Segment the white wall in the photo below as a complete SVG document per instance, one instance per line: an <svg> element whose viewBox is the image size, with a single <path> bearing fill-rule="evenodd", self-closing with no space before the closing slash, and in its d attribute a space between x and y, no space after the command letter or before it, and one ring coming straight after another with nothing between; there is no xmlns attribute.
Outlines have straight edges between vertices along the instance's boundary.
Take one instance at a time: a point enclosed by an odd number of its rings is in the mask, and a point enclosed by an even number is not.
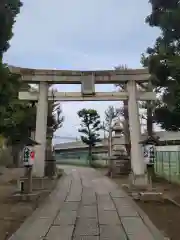
<svg viewBox="0 0 180 240"><path fill-rule="evenodd" d="M161 138L158 140L162 141L175 140L180 140L180 132L174 132L160 131L162 132L157 132L156 131L155 136L159 136ZM125 144L125 140L123 135L121 138L115 137L113 139L113 144ZM145 140L147 138L147 134L142 134L141 136L141 140Z"/></svg>

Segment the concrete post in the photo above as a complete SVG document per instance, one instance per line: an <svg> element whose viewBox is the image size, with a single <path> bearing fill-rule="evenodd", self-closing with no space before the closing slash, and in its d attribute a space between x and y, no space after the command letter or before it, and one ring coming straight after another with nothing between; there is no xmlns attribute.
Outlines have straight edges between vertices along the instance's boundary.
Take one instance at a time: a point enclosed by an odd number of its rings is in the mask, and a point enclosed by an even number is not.
<svg viewBox="0 0 180 240"><path fill-rule="evenodd" d="M140 140L141 133L140 126L139 114L138 103L136 97L136 82L134 81L128 81L127 87L129 99L128 100L129 123L130 132L131 144L131 162L132 176L131 174L132 179L132 183L135 185L146 185L147 183L145 173L145 166L143 154L142 150L142 146L139 144Z"/></svg>
<svg viewBox="0 0 180 240"><path fill-rule="evenodd" d="M33 175L37 176L38 177L44 177L45 159L46 142L47 124L48 104L48 84L45 82L40 82L39 85L39 97L37 107L36 126L35 140L41 145L35 145L35 162L33 168Z"/></svg>

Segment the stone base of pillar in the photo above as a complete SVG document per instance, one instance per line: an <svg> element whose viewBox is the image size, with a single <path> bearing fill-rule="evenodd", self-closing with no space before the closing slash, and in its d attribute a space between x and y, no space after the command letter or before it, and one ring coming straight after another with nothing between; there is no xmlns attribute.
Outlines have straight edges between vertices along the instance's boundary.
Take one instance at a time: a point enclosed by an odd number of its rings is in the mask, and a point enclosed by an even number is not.
<svg viewBox="0 0 180 240"><path fill-rule="evenodd" d="M56 172L56 162L51 150L52 149L46 149L46 153L45 164L45 176L50 177L51 177L55 176Z"/></svg>
<svg viewBox="0 0 180 240"><path fill-rule="evenodd" d="M127 159L122 159L117 157L117 159L113 161L113 175L115 176L126 175L128 176L130 172L129 164L129 160Z"/></svg>
<svg viewBox="0 0 180 240"><path fill-rule="evenodd" d="M134 188L145 189L149 188L149 184L150 184L148 179L148 175L147 174L139 175L135 175L134 173L130 173L129 178L129 184L131 188Z"/></svg>

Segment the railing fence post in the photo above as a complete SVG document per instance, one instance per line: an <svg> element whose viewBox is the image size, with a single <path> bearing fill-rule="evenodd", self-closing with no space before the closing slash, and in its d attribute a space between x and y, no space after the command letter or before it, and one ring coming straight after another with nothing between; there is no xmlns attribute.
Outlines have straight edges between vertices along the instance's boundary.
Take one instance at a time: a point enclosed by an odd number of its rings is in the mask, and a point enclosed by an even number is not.
<svg viewBox="0 0 180 240"><path fill-rule="evenodd" d="M162 172L161 174L164 178L164 152L161 152L162 154L161 153L162 157Z"/></svg>
<svg viewBox="0 0 180 240"><path fill-rule="evenodd" d="M171 165L170 152L168 152L168 156L169 170L169 180L171 183Z"/></svg>

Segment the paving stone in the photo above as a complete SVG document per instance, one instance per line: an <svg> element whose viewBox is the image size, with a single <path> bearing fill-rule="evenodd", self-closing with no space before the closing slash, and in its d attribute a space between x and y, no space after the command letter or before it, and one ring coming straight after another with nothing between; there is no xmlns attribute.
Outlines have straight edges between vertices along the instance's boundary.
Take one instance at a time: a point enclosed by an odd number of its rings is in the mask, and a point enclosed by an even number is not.
<svg viewBox="0 0 180 240"><path fill-rule="evenodd" d="M81 206L79 211L78 213L78 217L83 218L97 218L97 206L92 206L92 205L90 206Z"/></svg>
<svg viewBox="0 0 180 240"><path fill-rule="evenodd" d="M88 191L84 191L84 190L83 188L82 201L82 205L95 205L97 201L96 200L96 196L94 192L90 190L88 193Z"/></svg>
<svg viewBox="0 0 180 240"><path fill-rule="evenodd" d="M155 240L153 236L151 235L145 235L142 233L137 233L133 235L128 235L128 240Z"/></svg>
<svg viewBox="0 0 180 240"><path fill-rule="evenodd" d="M71 172L73 179L74 180L76 181L72 182L77 184L78 183L80 187L81 185L80 177L79 173L76 168L73 168L71 171Z"/></svg>
<svg viewBox="0 0 180 240"><path fill-rule="evenodd" d="M72 239L74 240L99 240L99 236L77 236Z"/></svg>
<svg viewBox="0 0 180 240"><path fill-rule="evenodd" d="M100 240L127 240L127 237L122 227L123 226L107 226L105 225L101 226L100 224Z"/></svg>
<svg viewBox="0 0 180 240"><path fill-rule="evenodd" d="M38 217L41 218L51 218L53 219L56 215L60 208L63 203L61 201L57 207L56 203L55 205L52 204L47 206L47 207L48 208L44 207L38 212Z"/></svg>
<svg viewBox="0 0 180 240"><path fill-rule="evenodd" d="M121 224L120 220L116 211L99 211L98 214L99 220L99 224L102 225L121 225Z"/></svg>
<svg viewBox="0 0 180 240"><path fill-rule="evenodd" d="M87 205L96 205L96 198L94 197L89 197L85 198L86 197L82 198L82 205L86 206Z"/></svg>
<svg viewBox="0 0 180 240"><path fill-rule="evenodd" d="M112 197L113 198L123 198L127 197L127 195L123 190L117 189L112 191L111 190L110 194Z"/></svg>
<svg viewBox="0 0 180 240"><path fill-rule="evenodd" d="M21 227L9 240L73 240L128 240L155 240L151 234L149 225L147 227L140 217L135 206L121 189L119 191L115 184L107 178L104 177L95 170L86 168L76 168L64 167L67 176L60 180L61 184L58 184L56 191L53 192L45 203L45 204L41 206L23 223ZM53 222L54 219L57 215L58 212L59 214L55 221ZM143 214L143 219L145 218Z"/></svg>
<svg viewBox="0 0 180 240"><path fill-rule="evenodd" d="M134 217L139 216L138 212L133 208L132 204L129 200L129 199L126 200L122 198L117 198L119 199L114 199L114 203L118 212L119 216L122 217L132 217L130 216Z"/></svg>
<svg viewBox="0 0 180 240"><path fill-rule="evenodd" d="M95 191L92 186L88 187L83 185L83 194L86 194L84 195L88 194L92 195L93 193L95 196ZM89 184L89 181L88 182Z"/></svg>
<svg viewBox="0 0 180 240"><path fill-rule="evenodd" d="M62 209L66 211L66 210L73 211L77 211L79 206L79 202L64 202L62 206Z"/></svg>
<svg viewBox="0 0 180 240"><path fill-rule="evenodd" d="M81 201L82 189L81 184L82 183L74 180L76 179L74 179L72 184L71 187L69 194L66 200L68 202L77 201Z"/></svg>
<svg viewBox="0 0 180 240"><path fill-rule="evenodd" d="M146 225L145 225L140 217L123 217L125 218L121 218L122 223L127 234L130 240L145 240L143 239L150 240L154 240L154 238L152 234L150 232Z"/></svg>
<svg viewBox="0 0 180 240"><path fill-rule="evenodd" d="M124 198L114 198L113 200L116 206L116 207L123 206L132 206L132 203L130 199Z"/></svg>
<svg viewBox="0 0 180 240"><path fill-rule="evenodd" d="M104 195L100 196L99 194L98 199L98 208L99 210L114 211L116 210L114 204L109 195Z"/></svg>
<svg viewBox="0 0 180 240"><path fill-rule="evenodd" d="M33 221L32 223L30 220L34 220L30 218L23 224L22 224L21 228L14 234L13 235L9 240L36 240L43 239L43 237L47 234L48 230L50 227L52 223L52 220L48 218L39 218Z"/></svg>
<svg viewBox="0 0 180 240"><path fill-rule="evenodd" d="M99 202L104 201L102 202L106 202L110 201L111 202L112 201L110 195L108 194L97 194L97 201Z"/></svg>
<svg viewBox="0 0 180 240"><path fill-rule="evenodd" d="M71 190L66 200L68 202L76 202L81 201L81 196L82 190L78 187L74 187L74 189L71 189Z"/></svg>
<svg viewBox="0 0 180 240"><path fill-rule="evenodd" d="M77 192L81 194L82 192L82 190L81 183L77 183L77 182L73 180L75 182L73 183L72 183L70 191L72 193L77 193Z"/></svg>
<svg viewBox="0 0 180 240"><path fill-rule="evenodd" d="M63 210L61 211L60 212L55 220L53 225L74 225L76 220L77 214L77 212L76 211L72 211L66 210L68 211Z"/></svg>
<svg viewBox="0 0 180 240"><path fill-rule="evenodd" d="M66 202L80 202L81 200L81 193L80 193L77 191L76 193L72 192L73 193L69 193L71 194L67 197Z"/></svg>
<svg viewBox="0 0 180 240"><path fill-rule="evenodd" d="M66 201L69 202L80 202L81 201L81 197L78 195L72 195L68 197Z"/></svg>
<svg viewBox="0 0 180 240"><path fill-rule="evenodd" d="M89 218L85 218L87 219L80 218L77 222L75 232L75 234L73 235L78 236L97 236L99 235L99 231L97 219Z"/></svg>
<svg viewBox="0 0 180 240"><path fill-rule="evenodd" d="M138 212L135 211L133 207L129 206L121 206L120 208L120 205L117 209L118 213L120 217L138 217L139 216Z"/></svg>
<svg viewBox="0 0 180 240"><path fill-rule="evenodd" d="M44 239L47 240L71 240L73 232L74 226L52 226L46 238Z"/></svg>

